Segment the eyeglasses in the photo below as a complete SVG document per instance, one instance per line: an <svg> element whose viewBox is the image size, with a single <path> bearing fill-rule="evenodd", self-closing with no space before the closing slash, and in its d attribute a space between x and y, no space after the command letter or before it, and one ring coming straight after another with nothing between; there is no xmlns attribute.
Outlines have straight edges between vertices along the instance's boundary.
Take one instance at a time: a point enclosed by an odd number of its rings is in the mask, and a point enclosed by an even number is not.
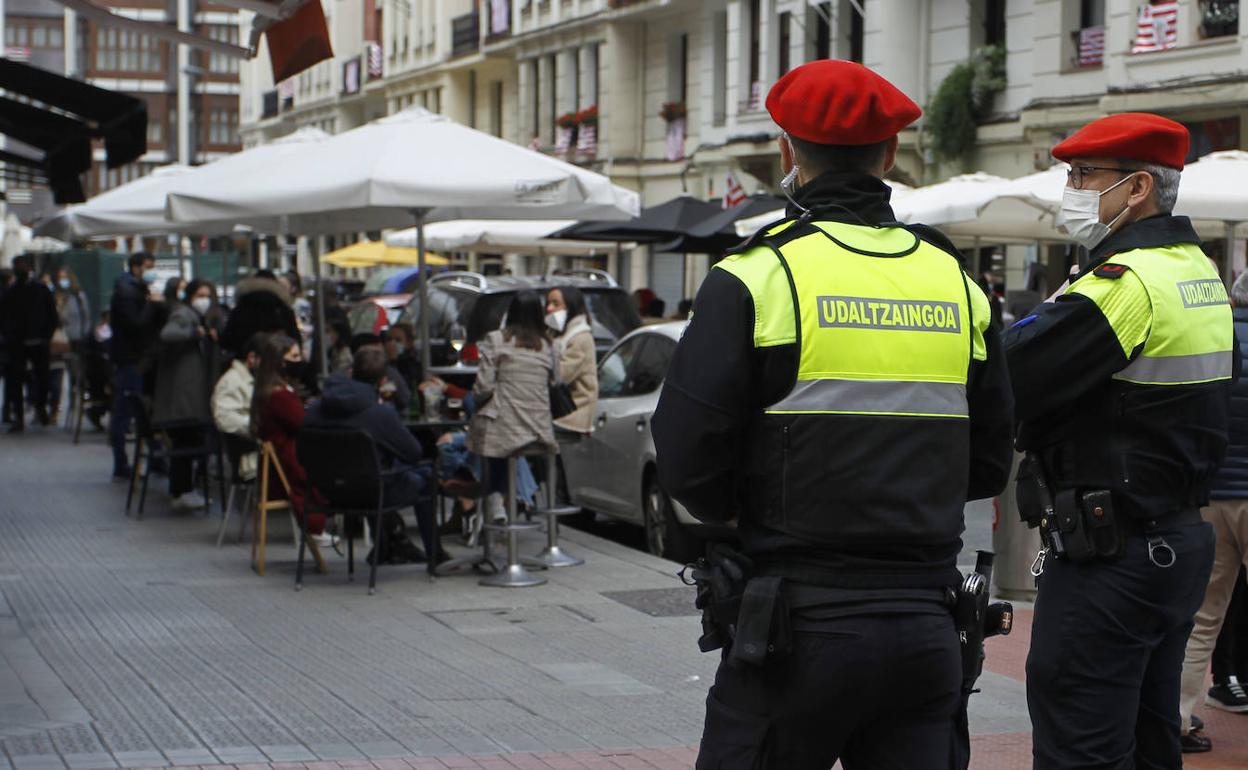
<svg viewBox="0 0 1248 770"><path fill-rule="evenodd" d="M1097 171L1113 171L1125 174L1137 173L1138 169L1134 169L1114 167L1103 167L1084 165L1071 165L1067 170L1068 181L1073 189L1082 189L1084 180L1089 173L1093 173Z"/></svg>

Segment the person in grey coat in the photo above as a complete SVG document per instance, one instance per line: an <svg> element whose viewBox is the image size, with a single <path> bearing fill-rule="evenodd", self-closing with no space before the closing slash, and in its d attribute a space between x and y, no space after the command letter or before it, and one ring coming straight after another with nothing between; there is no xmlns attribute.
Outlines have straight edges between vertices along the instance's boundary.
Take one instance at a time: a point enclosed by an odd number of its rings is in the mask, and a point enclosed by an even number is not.
<svg viewBox="0 0 1248 770"><path fill-rule="evenodd" d="M194 279L187 285L184 295L185 302L176 304L159 333L161 349L157 368L153 414L153 421L183 423L166 431L174 448L199 446L205 443L205 433L211 422L210 396L217 369L217 332L204 322L216 300L210 283ZM192 462L188 459L170 460L169 475L169 492L175 508L183 509L202 508L207 504L204 498L194 491Z"/></svg>
<svg viewBox="0 0 1248 770"><path fill-rule="evenodd" d="M523 448L552 452L557 451L550 405L550 387L558 376L558 363L552 347L546 338L543 301L536 292L527 290L516 293L507 311L503 329L489 333L479 344L480 358L473 393L476 410L469 428L467 445L470 450L490 462L491 486L496 492L506 488L505 459Z"/></svg>

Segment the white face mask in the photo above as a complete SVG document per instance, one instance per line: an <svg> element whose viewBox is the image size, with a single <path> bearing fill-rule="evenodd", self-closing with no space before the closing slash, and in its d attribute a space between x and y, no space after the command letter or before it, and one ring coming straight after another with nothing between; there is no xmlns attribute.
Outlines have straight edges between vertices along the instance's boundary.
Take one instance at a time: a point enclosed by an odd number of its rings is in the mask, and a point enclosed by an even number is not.
<svg viewBox="0 0 1248 770"><path fill-rule="evenodd" d="M545 315L545 319L546 325L555 332L562 332L566 326L567 318L567 309L561 309Z"/></svg>
<svg viewBox="0 0 1248 770"><path fill-rule="evenodd" d="M206 314L210 310L212 302L210 298L206 297L196 297L191 300L191 305L201 316Z"/></svg>
<svg viewBox="0 0 1248 770"><path fill-rule="evenodd" d="M1133 175L1128 175L1104 191L1080 190L1068 187L1064 189L1061 207L1055 218L1055 226L1072 237L1075 241L1089 250L1093 248L1108 236L1113 226L1130 208L1129 204L1107 224L1100 222L1100 200L1101 196L1127 181Z"/></svg>

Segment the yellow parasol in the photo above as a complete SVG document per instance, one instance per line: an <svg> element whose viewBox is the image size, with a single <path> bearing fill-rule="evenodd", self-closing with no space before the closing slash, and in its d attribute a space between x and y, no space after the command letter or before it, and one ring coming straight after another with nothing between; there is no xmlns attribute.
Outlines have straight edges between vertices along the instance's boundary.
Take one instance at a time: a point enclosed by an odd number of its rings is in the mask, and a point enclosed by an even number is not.
<svg viewBox="0 0 1248 770"><path fill-rule="evenodd" d="M358 268L379 265L417 265L419 260L418 250L414 248L392 247L388 246L382 241L362 241L334 251L321 257L322 262L344 268ZM450 261L445 257L432 253L426 253L426 265L447 265Z"/></svg>

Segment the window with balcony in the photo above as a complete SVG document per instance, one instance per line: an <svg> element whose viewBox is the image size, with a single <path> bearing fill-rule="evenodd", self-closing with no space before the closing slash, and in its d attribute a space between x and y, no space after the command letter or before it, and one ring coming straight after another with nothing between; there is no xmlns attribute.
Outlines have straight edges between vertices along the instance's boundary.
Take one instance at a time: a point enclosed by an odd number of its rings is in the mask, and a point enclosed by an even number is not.
<svg viewBox="0 0 1248 770"><path fill-rule="evenodd" d="M558 56L553 54L547 57L547 76L545 84L546 104L546 113L549 120L550 132L550 141L552 145L555 140L556 121L558 116Z"/></svg>
<svg viewBox="0 0 1248 770"><path fill-rule="evenodd" d="M63 22L59 19L26 19L9 17L6 21L5 36L6 46L10 47L42 49L61 49L64 43Z"/></svg>
<svg viewBox="0 0 1248 770"><path fill-rule="evenodd" d="M238 145L237 120L237 114L234 110L226 109L212 109L209 113L209 121L207 129L206 145L220 147Z"/></svg>
<svg viewBox="0 0 1248 770"><path fill-rule="evenodd" d="M754 112L762 109L762 41L762 0L748 0L748 18L743 21L747 32L745 53L747 61L747 68L741 112Z"/></svg>
<svg viewBox="0 0 1248 770"><path fill-rule="evenodd" d="M790 53L791 39L790 31L792 20L791 13L786 12L779 15L777 26L777 78L788 72L791 68L791 57Z"/></svg>
<svg viewBox="0 0 1248 770"><path fill-rule="evenodd" d="M208 58L208 71L213 74L226 75L237 75L239 71L239 58L219 53L209 53ZM209 39L234 45L239 45L239 26L230 24L210 24L205 26L204 32Z"/></svg>
<svg viewBox="0 0 1248 770"><path fill-rule="evenodd" d="M667 100L683 104L687 104L688 89L689 37L685 32L673 36L669 39L668 50L668 77Z"/></svg>
<svg viewBox="0 0 1248 770"><path fill-rule="evenodd" d="M1200 22L1198 29L1200 37L1204 39L1239 35L1239 0L1201 0L1198 4Z"/></svg>
<svg viewBox="0 0 1248 770"><path fill-rule="evenodd" d="M503 137L504 89L504 83L501 81L493 81L490 85L491 98L490 117L490 133L497 137Z"/></svg>
<svg viewBox="0 0 1248 770"><path fill-rule="evenodd" d="M807 61L832 58L832 2L827 2L809 3L806 12L807 48Z"/></svg>
<svg viewBox="0 0 1248 770"><path fill-rule="evenodd" d="M1067 19L1073 19L1074 25L1070 33L1067 58L1072 68L1099 68L1103 66L1106 33L1105 20L1105 0L1067 0L1067 6L1064 10Z"/></svg>
<svg viewBox="0 0 1248 770"><path fill-rule="evenodd" d="M96 43L94 60L96 69L109 72L134 73L160 73L164 71L161 53L162 44L156 38L126 29L99 27L96 31Z"/></svg>
<svg viewBox="0 0 1248 770"><path fill-rule="evenodd" d="M722 125L726 122L728 95L727 90L727 73L728 69L727 48L728 29L726 12L720 12L713 17L711 34L712 52L712 115L714 125Z"/></svg>

